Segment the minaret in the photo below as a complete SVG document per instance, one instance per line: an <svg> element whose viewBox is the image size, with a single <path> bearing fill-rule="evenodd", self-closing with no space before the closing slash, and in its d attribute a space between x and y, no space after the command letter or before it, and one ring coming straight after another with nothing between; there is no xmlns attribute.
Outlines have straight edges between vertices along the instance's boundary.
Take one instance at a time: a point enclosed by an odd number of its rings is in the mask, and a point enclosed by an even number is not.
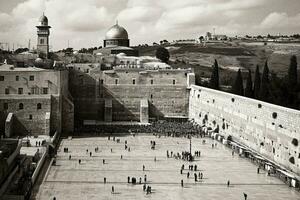
<svg viewBox="0 0 300 200"><path fill-rule="evenodd" d="M43 14L39 20L40 24L37 26L36 26L38 30L37 31L38 38L37 43L37 51L39 55L41 54L46 58L48 58L49 48L49 40L50 30L51 26L48 26L48 18Z"/></svg>

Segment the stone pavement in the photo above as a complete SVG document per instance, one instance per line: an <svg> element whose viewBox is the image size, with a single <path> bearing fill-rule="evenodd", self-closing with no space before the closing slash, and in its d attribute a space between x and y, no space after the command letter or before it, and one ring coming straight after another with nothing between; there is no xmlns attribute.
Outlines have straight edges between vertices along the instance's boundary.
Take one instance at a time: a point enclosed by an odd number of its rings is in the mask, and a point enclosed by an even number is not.
<svg viewBox="0 0 300 200"><path fill-rule="evenodd" d="M202 171L204 179L197 182L194 181L194 171L190 171L191 175L187 180L187 175L189 162L173 158L167 158L166 153L167 150L175 152L189 151L189 140L185 138L158 137L152 136L140 135L135 137L131 136L115 137L120 139L120 144L106 137L81 138L65 139L62 141L57 158L56 166L51 166L50 170L37 195L37 199L43 200L47 200L51 199L55 196L57 200L63 200L76 199L80 200L107 199L149 199L166 200L187 199L192 200L196 199L207 200L221 199L236 200L240 200L244 199L243 193L247 193L249 200L255 199L260 200L273 199L271 200L282 199L300 199L300 193L294 189L290 188L277 178L268 176L262 169L260 174L257 174L257 166L246 159L231 155L231 150L220 143L216 141L206 138L207 144L202 144L202 138L192 138L192 151L201 150L201 157L196 159L192 164L197 165L198 169L197 174ZM147 195L143 190L143 184L132 185L127 183L127 176L136 177L138 183L140 176L144 181L144 175L147 175L147 185L151 186L153 192ZM150 147L150 140L156 140L156 149L152 150ZM130 152L124 148L124 141L127 140ZM185 169L181 175L180 173L181 164L185 164ZM62 152L64 147L69 147L69 153ZM212 149L211 143L217 143L217 147ZM185 182L183 189L180 184L181 179ZM115 194L110 193L113 185L115 189ZM92 158L86 151L87 149L92 152ZM227 188L227 180L230 180L231 185ZM95 147L99 147L99 153L94 151ZM104 176L107 180L107 184L103 184ZM145 171L141 170L143 165L145 165ZM80 158L82 160L81 164L77 163ZM104 158L107 164L102 164ZM70 161L69 155L73 155Z"/></svg>

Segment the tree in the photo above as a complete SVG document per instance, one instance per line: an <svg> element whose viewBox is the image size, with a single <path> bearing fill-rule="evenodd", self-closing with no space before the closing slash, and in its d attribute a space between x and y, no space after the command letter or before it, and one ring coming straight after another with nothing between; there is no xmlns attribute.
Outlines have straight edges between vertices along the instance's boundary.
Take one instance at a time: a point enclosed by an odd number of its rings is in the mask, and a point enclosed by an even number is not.
<svg viewBox="0 0 300 200"><path fill-rule="evenodd" d="M232 86L232 93L234 94L243 96L244 95L243 80L240 68L237 73L237 75L233 85Z"/></svg>
<svg viewBox="0 0 300 200"><path fill-rule="evenodd" d="M201 36L199 38L201 44L203 42L204 38L205 37Z"/></svg>
<svg viewBox="0 0 300 200"><path fill-rule="evenodd" d="M251 98L253 98L254 94L253 96L252 80L251 71L249 68L248 74L245 90L245 96Z"/></svg>
<svg viewBox="0 0 300 200"><path fill-rule="evenodd" d="M212 72L210 81L209 86L210 88L214 89L219 90L219 69L218 64L216 58L214 64L212 67Z"/></svg>
<svg viewBox="0 0 300 200"><path fill-rule="evenodd" d="M253 90L254 96L254 98L257 99L259 98L259 94L261 81L261 78L259 70L259 66L257 65L255 73L254 88L254 92Z"/></svg>
<svg viewBox="0 0 300 200"><path fill-rule="evenodd" d="M166 48L162 47L159 47L156 51L156 58L160 59L162 62L167 63L168 63L170 56L169 52Z"/></svg>
<svg viewBox="0 0 300 200"><path fill-rule="evenodd" d="M293 55L290 59L290 63L288 73L288 84L290 89L293 90L295 87L296 89L297 83L297 59L295 55Z"/></svg>
<svg viewBox="0 0 300 200"><path fill-rule="evenodd" d="M270 92L269 87L270 83L269 76L269 70L267 61L266 60L265 65L263 71L262 77L261 80L261 84L259 94L259 98L260 100L268 102L271 99L269 98Z"/></svg>
<svg viewBox="0 0 300 200"><path fill-rule="evenodd" d="M19 48L15 50L15 53L18 54L29 51L29 49L27 48Z"/></svg>

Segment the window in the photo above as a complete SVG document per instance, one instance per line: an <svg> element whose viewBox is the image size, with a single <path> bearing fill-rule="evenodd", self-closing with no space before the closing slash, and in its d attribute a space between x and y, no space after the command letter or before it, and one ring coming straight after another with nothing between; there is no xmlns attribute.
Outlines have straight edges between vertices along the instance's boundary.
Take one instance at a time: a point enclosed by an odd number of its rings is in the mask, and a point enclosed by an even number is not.
<svg viewBox="0 0 300 200"><path fill-rule="evenodd" d="M42 108L42 106L40 102L39 104L38 102L37 107L38 110Z"/></svg>
<svg viewBox="0 0 300 200"><path fill-rule="evenodd" d="M9 94L9 88L5 88L5 94Z"/></svg>
<svg viewBox="0 0 300 200"><path fill-rule="evenodd" d="M104 80L102 78L100 81L101 84L104 84Z"/></svg>
<svg viewBox="0 0 300 200"><path fill-rule="evenodd" d="M134 78L132 81L133 86L134 85L136 84L136 80Z"/></svg>
<svg viewBox="0 0 300 200"><path fill-rule="evenodd" d="M30 81L34 81L34 76L32 74L29 78Z"/></svg>
<svg viewBox="0 0 300 200"><path fill-rule="evenodd" d="M118 82L118 79L115 79L115 83L117 86Z"/></svg>
<svg viewBox="0 0 300 200"><path fill-rule="evenodd" d="M151 94L150 98L152 99L153 98L153 94Z"/></svg>
<svg viewBox="0 0 300 200"><path fill-rule="evenodd" d="M4 103L3 106L4 110L7 110L8 108L8 103Z"/></svg>
<svg viewBox="0 0 300 200"><path fill-rule="evenodd" d="M44 39L42 39L44 38L40 39L40 44L44 44Z"/></svg>
<svg viewBox="0 0 300 200"><path fill-rule="evenodd" d="M32 120L32 115L30 114L29 116L29 120Z"/></svg>
<svg viewBox="0 0 300 200"><path fill-rule="evenodd" d="M23 88L18 88L18 94L23 94Z"/></svg>
<svg viewBox="0 0 300 200"><path fill-rule="evenodd" d="M173 85L175 85L176 81L177 80L173 80Z"/></svg>
<svg viewBox="0 0 300 200"><path fill-rule="evenodd" d="M19 76L16 76L16 81L19 81Z"/></svg>
<svg viewBox="0 0 300 200"><path fill-rule="evenodd" d="M151 84L152 85L153 85L153 81L154 82L152 78L150 82Z"/></svg>
<svg viewBox="0 0 300 200"><path fill-rule="evenodd" d="M32 87L31 90L31 94L35 94L35 88Z"/></svg>
<svg viewBox="0 0 300 200"><path fill-rule="evenodd" d="M43 94L48 94L48 88L43 88Z"/></svg>
<svg viewBox="0 0 300 200"><path fill-rule="evenodd" d="M24 107L23 103L19 103L19 110L22 110Z"/></svg>
<svg viewBox="0 0 300 200"><path fill-rule="evenodd" d="M4 81L4 76L0 76L0 81Z"/></svg>

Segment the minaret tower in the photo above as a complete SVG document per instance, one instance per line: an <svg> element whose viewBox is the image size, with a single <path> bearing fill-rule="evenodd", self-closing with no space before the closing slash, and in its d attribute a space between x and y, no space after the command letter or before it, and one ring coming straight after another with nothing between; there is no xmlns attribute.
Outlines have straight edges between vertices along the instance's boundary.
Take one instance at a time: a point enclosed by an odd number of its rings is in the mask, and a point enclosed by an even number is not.
<svg viewBox="0 0 300 200"><path fill-rule="evenodd" d="M40 17L39 22L40 23L37 27L37 33L38 37L37 44L37 51L39 55L42 54L46 57L44 58L48 58L49 48L49 40L50 30L51 26L48 26L48 19L44 14Z"/></svg>

